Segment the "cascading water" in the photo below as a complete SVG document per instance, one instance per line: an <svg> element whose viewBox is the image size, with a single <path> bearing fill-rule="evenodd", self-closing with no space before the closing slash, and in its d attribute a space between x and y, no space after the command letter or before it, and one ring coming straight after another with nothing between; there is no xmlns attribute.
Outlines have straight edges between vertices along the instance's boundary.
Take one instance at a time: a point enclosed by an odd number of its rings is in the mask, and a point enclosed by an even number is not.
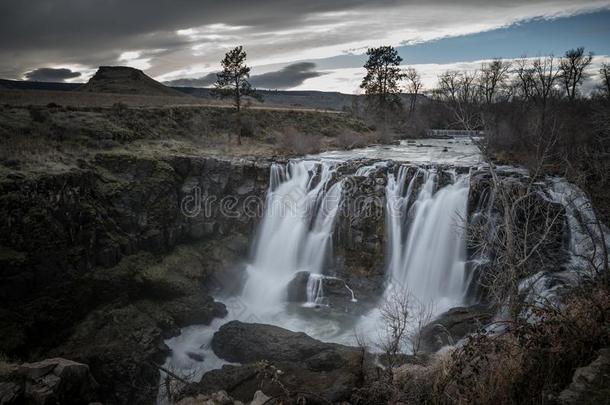
<svg viewBox="0 0 610 405"><path fill-rule="evenodd" d="M333 225L342 191L341 181L329 186L335 170L333 163L309 161L289 162L286 167L274 164L271 171L270 187L267 197L267 203L252 263L247 268L248 277L242 296L252 309L258 312L275 309L285 296L285 287L298 271L307 271L311 274L320 274L330 246Z"/></svg>
<svg viewBox="0 0 610 405"><path fill-rule="evenodd" d="M306 287L307 299L305 306L313 307L314 306L324 304L324 296L323 281L324 279L322 275L318 274L310 274Z"/></svg>
<svg viewBox="0 0 610 405"><path fill-rule="evenodd" d="M462 303L466 289L465 270L466 254L463 233L465 225L469 182L468 176L457 176L453 174L454 182L435 192L438 176L434 169L428 170L418 169L405 191L407 168L401 167L396 178L390 174L386 191L388 208L387 226L389 227L390 249L388 272L391 277L391 286L410 291L422 303L433 303L438 311L443 310ZM415 201L409 204L417 176L423 176L423 183Z"/></svg>

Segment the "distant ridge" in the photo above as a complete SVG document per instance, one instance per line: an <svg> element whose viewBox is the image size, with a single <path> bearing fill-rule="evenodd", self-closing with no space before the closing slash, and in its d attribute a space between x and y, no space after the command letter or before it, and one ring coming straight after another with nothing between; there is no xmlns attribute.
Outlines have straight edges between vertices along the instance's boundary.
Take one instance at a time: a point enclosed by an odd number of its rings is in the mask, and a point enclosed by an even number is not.
<svg viewBox="0 0 610 405"><path fill-rule="evenodd" d="M137 69L126 68L128 77L131 71L139 72L147 79L147 83L153 82L153 92L150 87L138 83L138 78L134 84L131 79L127 80L121 80L116 84L109 80L103 78L102 82L94 84L22 81L0 79L0 90L29 90L74 91L95 91L90 89L102 85L104 93L112 93L152 95L189 96L205 100L215 100L210 88L188 87L172 87L166 86L152 79ZM264 106L275 106L291 108L304 108L341 111L351 109L356 101L362 105L365 103L364 96L341 93L310 90L259 90L264 99ZM410 101L412 95L402 93L401 98L406 106ZM424 95L419 94L417 98L417 103L425 103L430 100ZM126 91L130 88L126 83L130 83L132 91ZM257 100L252 102L258 104ZM123 77L126 72L122 72Z"/></svg>
<svg viewBox="0 0 610 405"><path fill-rule="evenodd" d="M131 94L155 96L170 96L185 97L184 93L168 87L144 74L141 70L129 67L121 66L101 66L92 78L88 82L78 89L79 91L105 93Z"/></svg>
<svg viewBox="0 0 610 405"><path fill-rule="evenodd" d="M51 82L25 81L12 80L0 79L0 89L19 90L39 90L62 91L75 91L83 85L82 83L73 83Z"/></svg>
<svg viewBox="0 0 610 405"><path fill-rule="evenodd" d="M265 104L270 104L282 106L342 111L351 109L355 102L365 103L364 95L356 95L337 92L328 92L312 90L257 90L263 97ZM211 88L187 87L172 87L177 90L198 98L211 99L214 97L211 93ZM401 93L400 98L406 106L411 101L412 94ZM423 103L429 99L421 94L417 96L417 103Z"/></svg>

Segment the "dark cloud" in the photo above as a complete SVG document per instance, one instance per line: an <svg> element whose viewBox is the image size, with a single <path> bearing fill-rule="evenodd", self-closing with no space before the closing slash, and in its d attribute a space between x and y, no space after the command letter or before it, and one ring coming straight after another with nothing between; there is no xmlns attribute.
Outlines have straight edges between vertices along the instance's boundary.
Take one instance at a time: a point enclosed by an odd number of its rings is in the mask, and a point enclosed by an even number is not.
<svg viewBox="0 0 610 405"><path fill-rule="evenodd" d="M217 73L211 73L199 78L190 78L178 79L164 82L167 86L182 87L210 87L216 82L217 78Z"/></svg>
<svg viewBox="0 0 610 405"><path fill-rule="evenodd" d="M302 62L300 63L295 63L284 67L278 71L270 72L258 75L252 76L250 82L254 87L266 89L286 89L296 87L304 82L305 80L323 75L324 73L315 70L315 63L307 62Z"/></svg>
<svg viewBox="0 0 610 405"><path fill-rule="evenodd" d="M54 82L62 82L68 79L79 77L82 74L79 72L74 72L67 68L39 68L25 73L25 79L31 81Z"/></svg>
<svg viewBox="0 0 610 405"><path fill-rule="evenodd" d="M359 53L368 46L408 40L421 36L426 40L433 36L462 35L470 28L475 31L508 24L521 18L604 5L608 6L610 0L585 0L576 4L571 0L509 0L505 1L465 0L458 3L451 0L332 0L128 0L6 0L0 2L0 77L19 77L34 66L56 64L80 66L84 69L119 63L119 56L126 51L142 51L150 67L146 72L152 76L172 78L186 75L193 65L208 71L216 66L226 49L242 43L259 66L269 60L282 64L342 54L347 48ZM194 28L195 35L176 32ZM322 55L317 54L320 48L326 49Z"/></svg>
<svg viewBox="0 0 610 405"><path fill-rule="evenodd" d="M307 79L317 77L326 74L315 70L317 64L310 62L301 62L288 65L279 70L251 76L250 81L254 88L269 89L287 89L299 86ZM163 82L167 85L179 87L209 87L213 86L217 79L217 73L211 73L198 78L186 78Z"/></svg>

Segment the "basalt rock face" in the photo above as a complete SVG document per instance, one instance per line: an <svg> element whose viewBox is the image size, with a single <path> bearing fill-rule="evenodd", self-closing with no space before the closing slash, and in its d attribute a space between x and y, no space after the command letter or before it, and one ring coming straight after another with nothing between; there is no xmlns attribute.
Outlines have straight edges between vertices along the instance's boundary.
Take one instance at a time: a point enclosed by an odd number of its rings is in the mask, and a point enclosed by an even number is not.
<svg viewBox="0 0 610 405"><path fill-rule="evenodd" d="M385 240L384 215L386 175L380 170L367 176L348 175L344 181L342 198L339 209L333 242L337 259L338 272L352 275L366 275L383 274L384 269L383 263Z"/></svg>
<svg viewBox="0 0 610 405"><path fill-rule="evenodd" d="M206 323L226 313L224 306L213 301L208 295L211 288L233 289L239 282L239 263L248 255L249 239L258 221L268 184L269 161L240 159L229 160L187 156L140 157L132 154L101 154L69 172L28 177L19 174L5 177L0 183L0 288L0 352L36 360L46 352L86 362L106 393L117 393L106 399L114 403L150 403L156 394L158 371L151 362L162 361L167 353L162 340L177 333L181 327L196 323ZM145 394L132 387L147 387Z"/></svg>
<svg viewBox="0 0 610 405"><path fill-rule="evenodd" d="M212 339L212 348L219 357L229 361L242 363L244 366L225 366L219 370L214 370L205 374L200 382L189 386L183 395L207 394L224 388L232 397L249 402L260 388L266 395L275 396L285 394L280 386L264 376L267 365L280 370L280 382L291 392L305 392L314 393L333 403L349 399L352 389L361 385L373 367L372 359L360 349L334 344L320 342L302 333L298 333L270 325L242 323L238 321L232 321L222 326Z"/></svg>

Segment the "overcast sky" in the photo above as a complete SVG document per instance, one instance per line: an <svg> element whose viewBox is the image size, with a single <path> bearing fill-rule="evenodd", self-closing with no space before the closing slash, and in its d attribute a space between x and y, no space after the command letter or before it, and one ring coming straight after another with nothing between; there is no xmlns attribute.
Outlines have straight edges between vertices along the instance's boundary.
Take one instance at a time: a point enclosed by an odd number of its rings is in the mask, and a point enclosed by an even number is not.
<svg viewBox="0 0 610 405"><path fill-rule="evenodd" d="M86 81L99 65L125 65L140 68L156 79L180 85L209 86L213 80L223 54L235 45L243 45L248 53L248 62L253 68L253 84L262 88L332 90L357 93L366 47L390 44L397 47L406 65L414 65L421 71L427 85L432 86L437 72L456 66L475 68L480 61L497 57L514 58L522 55L559 54L572 47L584 46L598 55L598 64L610 54L610 0L592 0L576 2L572 0L508 0L502 1L480 0L402 0L221 0L1 0L0 5L0 78L48 81Z"/></svg>

